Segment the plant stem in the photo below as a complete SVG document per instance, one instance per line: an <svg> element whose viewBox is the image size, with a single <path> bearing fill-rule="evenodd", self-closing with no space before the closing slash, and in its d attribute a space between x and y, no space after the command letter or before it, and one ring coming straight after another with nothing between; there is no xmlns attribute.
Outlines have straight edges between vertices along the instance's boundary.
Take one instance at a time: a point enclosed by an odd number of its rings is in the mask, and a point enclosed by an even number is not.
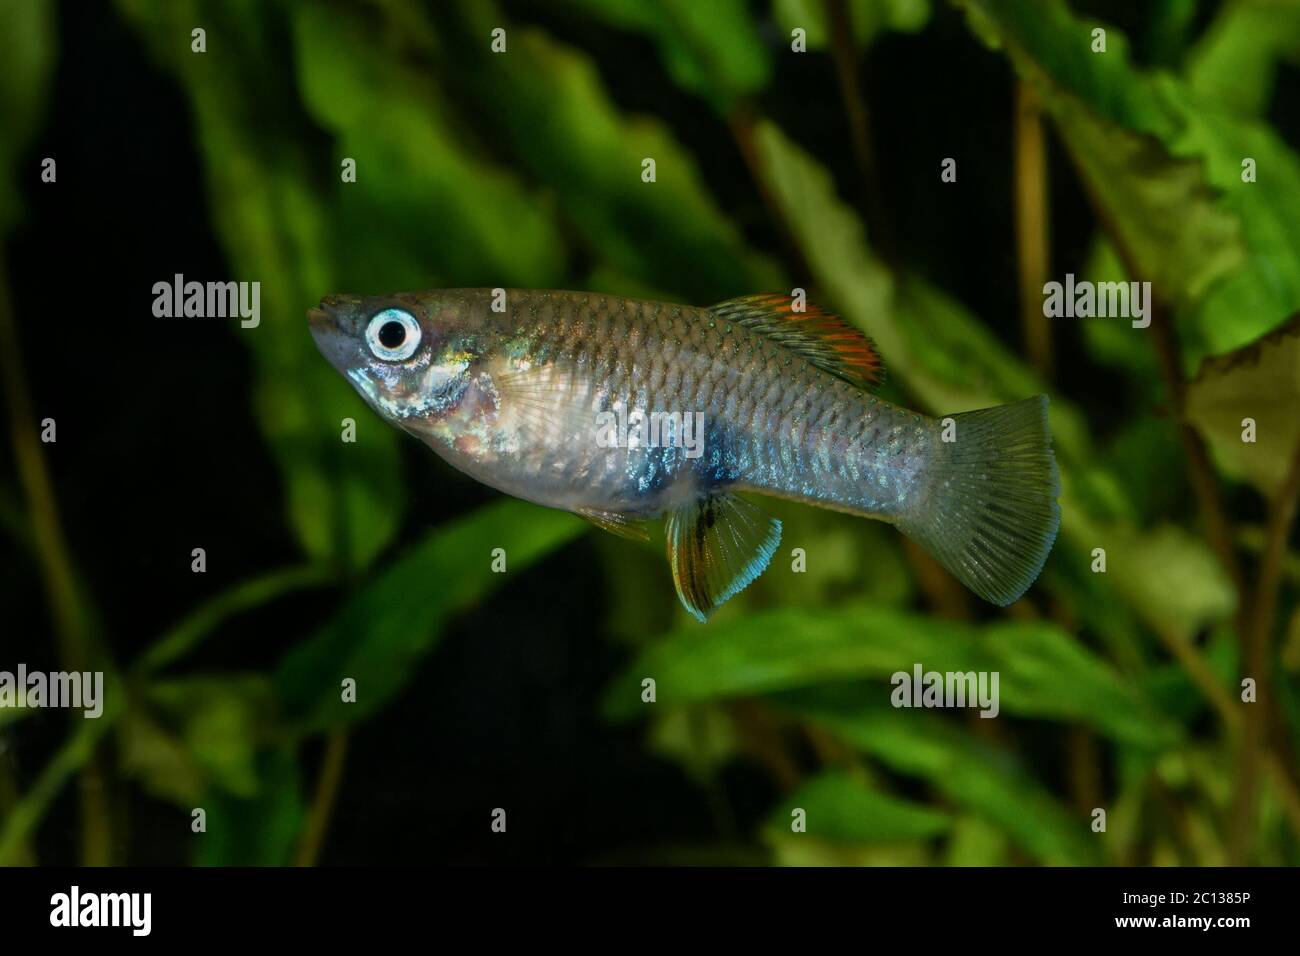
<svg viewBox="0 0 1300 956"><path fill-rule="evenodd" d="M785 745L779 720L767 707L757 700L741 698L732 702L727 707L746 751L765 767L784 792L791 792L800 782L803 774L789 754Z"/></svg>
<svg viewBox="0 0 1300 956"><path fill-rule="evenodd" d="M308 821L294 860L294 866L314 866L321 850L341 783L346 759L348 735L345 729L335 729L328 734L326 748Z"/></svg>
<svg viewBox="0 0 1300 956"><path fill-rule="evenodd" d="M734 140L762 202L776 228L784 257L801 281L812 279L812 272L802 249L784 213L772 192L754 141L756 121L751 106L746 103L740 103L729 119L729 126Z"/></svg>
<svg viewBox="0 0 1300 956"><path fill-rule="evenodd" d="M53 487L41 448L30 395L20 357L18 334L9 287L6 257L0 247L0 372L3 378L12 441L22 487L29 511L38 562L54 622L59 662L65 671L85 671L89 662L87 617L61 524ZM106 865L109 861L112 827L106 788L107 777L99 760L92 754L84 767L81 791L83 864Z"/></svg>
<svg viewBox="0 0 1300 956"><path fill-rule="evenodd" d="M8 820L21 804L20 795L10 761L6 759L0 759L0 819ZM13 842L8 862L17 866L35 866L36 858L33 850L25 836L20 834Z"/></svg>
<svg viewBox="0 0 1300 956"><path fill-rule="evenodd" d="M894 264L897 260L897 246L882 199L881 181L870 128L870 114L863 91L857 53L854 44L852 20L846 0L826 0L825 6L830 48L848 120L853 153L863 182L864 198L864 212L870 241L887 263Z"/></svg>
<svg viewBox="0 0 1300 956"><path fill-rule="evenodd" d="M159 670L191 652L221 624L231 617L249 609L258 607L287 593L324 584L332 579L333 573L329 568L318 565L306 565L281 569L247 580L205 602L159 639L137 660L132 669L138 673L147 674Z"/></svg>
<svg viewBox="0 0 1300 956"><path fill-rule="evenodd" d="M1240 715L1233 702L1233 698L1223 685L1206 659L1191 642L1173 631L1163 627L1154 627L1154 632L1161 643L1187 674L1213 708L1215 712L1230 732L1235 733L1240 729Z"/></svg>
<svg viewBox="0 0 1300 956"><path fill-rule="evenodd" d="M4 257L0 252L0 366L3 376L11 436L22 488L28 507L38 561L54 621L60 659L69 670L83 670L86 660L85 623L71 562L63 535L51 481L42 452L23 368L19 356L19 341L13 316Z"/></svg>
<svg viewBox="0 0 1300 956"><path fill-rule="evenodd" d="M1209 540L1239 597L1237 618L1239 639L1244 640L1245 611L1242 602L1245 591L1244 576L1234 547L1231 526L1222 503L1209 455L1199 434L1185 419L1183 412L1186 386L1170 317L1162 304L1153 302L1151 326L1158 362L1171 398L1180 440L1189 466L1188 472L1199 507L1205 521ZM1129 269L1130 276L1138 274Z"/></svg>
<svg viewBox="0 0 1300 956"><path fill-rule="evenodd" d="M1022 79L1017 81L1014 108L1016 240L1024 348L1030 361L1045 381L1051 379L1052 351L1051 329L1043 310L1042 289L1048 268L1050 239L1047 223L1047 171L1041 101L1034 87Z"/></svg>
<svg viewBox="0 0 1300 956"><path fill-rule="evenodd" d="M1292 827L1300 836L1300 774L1295 766L1268 750L1263 715L1274 703L1266 695L1269 635L1286 546L1300 484L1300 448L1280 492L1271 500L1269 524L1257 585L1248 606L1245 578L1234 545L1234 534L1221 499L1209 455L1198 432L1186 420L1183 413L1186 385L1172 324L1162 301L1152 301L1151 329L1160 370L1170 394L1181 443L1189 463L1188 473L1206 525L1207 536L1237 594L1235 625L1242 654L1242 671L1256 678L1257 702L1247 710L1247 722L1226 715L1236 713L1235 704L1216 704L1230 731L1242 727L1240 757L1229 838L1229 863L1239 865L1247 860L1254 823L1256 777L1262 764L1271 773ZM1085 174L1080 173L1091 203L1131 278L1140 274L1103 204L1099 202ZM1208 691L1202 675L1188 671Z"/></svg>
<svg viewBox="0 0 1300 956"><path fill-rule="evenodd" d="M0 829L0 867L13 864L50 805L70 776L86 766L93 757L99 740L116 722L118 707L112 702L118 698L108 696L106 685L104 713L97 719L88 719L78 716L74 731L69 738L59 749L29 791L5 818Z"/></svg>
<svg viewBox="0 0 1300 956"><path fill-rule="evenodd" d="M1243 641L1241 674L1255 680L1256 701L1246 707L1241 743L1240 760L1234 795L1232 825L1229 843L1229 863L1241 866L1248 858L1254 827L1258 778L1269 725L1267 718L1273 707L1270 648L1283 562L1300 492L1300 447L1296 448L1283 483L1270 500L1265 548L1261 557L1251 607L1247 614L1248 628Z"/></svg>

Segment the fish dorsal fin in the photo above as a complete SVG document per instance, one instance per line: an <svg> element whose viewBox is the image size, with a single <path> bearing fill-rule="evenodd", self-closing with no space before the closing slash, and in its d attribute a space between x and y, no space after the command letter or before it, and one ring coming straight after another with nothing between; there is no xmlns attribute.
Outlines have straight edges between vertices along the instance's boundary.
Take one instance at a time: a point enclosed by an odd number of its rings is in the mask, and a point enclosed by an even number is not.
<svg viewBox="0 0 1300 956"><path fill-rule="evenodd" d="M758 506L725 491L707 495L668 512L666 528L666 548L678 594L685 608L702 623L724 602L742 590L765 570L780 541L782 524Z"/></svg>
<svg viewBox="0 0 1300 956"><path fill-rule="evenodd" d="M807 303L801 311L795 311L795 298L784 294L759 294L728 300L712 307L710 311L719 317L736 323L765 336L796 352L815 366L860 388L869 388L880 384L884 376L883 363L873 342L859 330L851 326L840 317Z"/></svg>

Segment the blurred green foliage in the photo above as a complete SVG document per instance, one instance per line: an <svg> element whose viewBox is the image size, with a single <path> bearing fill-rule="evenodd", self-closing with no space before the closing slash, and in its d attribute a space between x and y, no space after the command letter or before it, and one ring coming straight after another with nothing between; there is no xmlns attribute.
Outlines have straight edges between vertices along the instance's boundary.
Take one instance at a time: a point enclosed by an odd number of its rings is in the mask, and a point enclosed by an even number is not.
<svg viewBox="0 0 1300 956"><path fill-rule="evenodd" d="M891 531L811 509L779 506L788 544L814 554L804 575L776 560L769 572L702 629L675 606L658 553L618 540L596 542L613 613L607 628L629 659L603 700L608 720L645 723L647 744L701 780L742 759L770 769L779 794L753 840L774 863L1043 864L1285 862L1300 860L1297 659L1274 653L1300 588L1293 552L1271 579L1270 540L1286 552L1299 444L1296 337L1273 334L1300 308L1300 159L1265 118L1280 65L1300 60L1300 5L1248 0L1210 5L1194 38L1190 3L1154 5L1150 28L1161 67L1139 67L1123 32L1052 1L957 0L973 34L1035 90L1099 222L1085 276L1152 281L1180 376L1218 355L1186 393L1189 431L1181 435L1183 380L1161 380L1154 333L1114 322L1085 325L1086 360L1114 373L1135 402L1119 435L1097 435L1082 409L967 307L916 269L884 256L830 166L763 109L794 28L806 28L810 57L831 57L827 7L816 1L579 0L556 17L650 42L672 82L732 128L753 180L747 188L791 245L787 255L757 248L707 183L691 143L663 118L621 109L588 51L506 12L554 5L386 0L357 4L245 0L115 0L118 14L188 98L215 230L235 276L262 276L264 327L244 337L257 366L253 408L285 487L285 516L307 561L215 596L123 672L124 704L78 731L0 822L0 861L15 860L57 793L109 738L130 783L185 810L202 804L220 837L196 841L196 863L277 864L300 858L316 818L302 756L307 744L389 707L453 616L490 599L510 576L490 573L490 550L504 548L514 575L586 531L576 518L512 501L485 505L394 553L406 498L395 430L361 426L355 446L339 443L340 421L370 415L303 333L303 311L324 293L463 286L581 287L700 303L801 283L877 341L890 369L890 395L931 413L965 411L1047 390L1063 483L1063 533L1039 587L1008 616L984 617ZM51 78L53 4L0 4L0 230L18 219L15 163L39 126ZM218 674L186 669L186 659L220 624L308 586L333 594L338 611L266 673ZM889 676L922 661L927 670L1000 672L1003 715L997 722L888 707ZM1180 438L1210 444L1224 468L1210 483L1248 482L1269 509L1266 529L1234 517L1232 556L1170 492L1195 468ZM857 57L895 30L922 39L940 15L938 0L853 0L844 4ZM1251 706L1267 714L1257 810L1233 799ZM1249 627L1265 644L1268 698L1239 704ZM803 739L814 741L815 767L789 775ZM1258 442L1244 446L1235 432L1247 413L1259 418ZM1278 613L1254 622L1261 578ZM1251 821L1243 852L1229 834L1244 811ZM190 53L190 28L205 27L209 53ZM1093 806L1109 807L1108 832L1091 831ZM363 689L354 705L339 700L344 677ZM643 157L657 160L653 189L639 178ZM507 29L507 53L491 52L494 28ZM344 158L357 162L356 183L339 181ZM1257 161L1258 181L1242 181L1243 157ZM1107 52L1092 52L1096 26L1106 27ZM656 680L655 706L642 702L644 678ZM790 831L794 811L805 811L807 834ZM1163 401L1173 420L1149 415Z"/></svg>

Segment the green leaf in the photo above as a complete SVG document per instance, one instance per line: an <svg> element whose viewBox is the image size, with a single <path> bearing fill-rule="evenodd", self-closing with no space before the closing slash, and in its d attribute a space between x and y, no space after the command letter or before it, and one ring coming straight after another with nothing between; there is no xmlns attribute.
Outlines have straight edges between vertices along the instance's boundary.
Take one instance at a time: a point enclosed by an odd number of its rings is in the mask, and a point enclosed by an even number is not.
<svg viewBox="0 0 1300 956"><path fill-rule="evenodd" d="M1222 207L1214 190L1207 184L1200 161L1174 159L1157 141L1096 119L1079 100L1063 96L1054 105L1057 124L1095 200L1107 211L1122 246L1139 269L1138 279L1152 281L1155 295L1184 308L1193 306L1215 282L1244 265L1247 256L1238 219ZM1142 348L1145 330L1128 322L1130 348ZM1123 326L1124 319L1110 321Z"/></svg>
<svg viewBox="0 0 1300 956"><path fill-rule="evenodd" d="M672 760L684 767L694 778L703 779L718 771L738 753L739 745L731 716L722 705L706 704L672 708L656 708L651 715L651 722L647 736L647 748L656 754Z"/></svg>
<svg viewBox="0 0 1300 956"><path fill-rule="evenodd" d="M1251 483L1267 497L1275 496L1283 486L1300 446L1300 335L1300 314L1287 324L1254 343L1227 355L1205 360L1197 378L1186 389L1185 412L1187 419L1202 433L1225 472ZM1244 440L1246 419L1254 421L1253 441Z"/></svg>
<svg viewBox="0 0 1300 956"><path fill-rule="evenodd" d="M636 0L570 0L570 8L626 30L634 30L650 37L655 43L670 75L680 87L709 99L720 112L728 114L738 98L761 90L768 83L772 70L770 57L744 0L711 0L707 4L692 0L660 0L651 4Z"/></svg>
<svg viewBox="0 0 1300 956"><path fill-rule="evenodd" d="M1145 330L1134 329L1131 322L1100 319L1082 321L1081 332L1091 358L1099 364L1119 369L1127 373L1132 387L1146 395L1151 404L1163 400L1163 388L1156 353L1145 340L1138 338ZM1094 284L1126 282L1130 279L1113 243L1100 230L1094 237L1081 277Z"/></svg>
<svg viewBox="0 0 1300 956"><path fill-rule="evenodd" d="M7 233L19 216L19 191L14 187L19 160L35 135L44 113L49 93L49 80L53 70L56 41L55 4L49 0L24 0L20 2L0 3L0 115L5 119L0 125L0 237ZM23 179L40 176L39 166L22 171Z"/></svg>
<svg viewBox="0 0 1300 956"><path fill-rule="evenodd" d="M973 814L958 818L953 825L944 862L945 866L979 866L1002 865L1006 863L1007 840L1005 834L998 828L982 818Z"/></svg>
<svg viewBox="0 0 1300 956"><path fill-rule="evenodd" d="M865 844L930 839L947 831L952 819L947 813L873 789L857 777L842 771L827 771L804 783L770 812L765 827L765 838L771 843L793 840L814 840L845 844ZM793 813L797 809L804 810L807 830L803 833L792 832Z"/></svg>
<svg viewBox="0 0 1300 956"><path fill-rule="evenodd" d="M1156 297L1174 306L1183 331L1184 361L1191 366L1203 356L1238 348L1270 330L1300 308L1300 161L1271 130L1199 96L1181 80L1163 73L1145 73L1131 66L1122 34L1109 28L1106 53L1092 53L1090 32L1096 24L1077 19L1057 0L1029 6L1004 0L960 0L976 33L1004 48L1018 71L1038 88L1095 202L1140 279L1152 281ZM1259 181L1243 182L1243 159L1256 161Z"/></svg>
<svg viewBox="0 0 1300 956"><path fill-rule="evenodd" d="M1188 46L1199 27L1197 23L1199 0L1149 0L1144 9L1145 21L1141 29L1145 62L1167 68L1175 68L1186 55Z"/></svg>
<svg viewBox="0 0 1300 956"><path fill-rule="evenodd" d="M256 417L283 476L291 524L308 554L360 568L374 558L395 532L402 503L395 432L373 415L346 381L320 356L306 330L305 312L325 294L339 291L332 224L326 198L314 185L338 168L305 142L294 80L277 48L276 33L285 29L280 5L237 0L221 4L182 0L160 7L145 0L118 0L118 8L164 69L174 74L190 97L214 223L234 275L191 278L260 281L260 324L254 328L231 327L257 359L258 376L253 401ZM190 30L200 22L207 31L208 53L190 52ZM355 443L342 444L339 434L345 417L358 421Z"/></svg>
<svg viewBox="0 0 1300 956"><path fill-rule="evenodd" d="M457 122L438 76L409 57L398 56L385 36L357 12L315 5L293 7L293 26L298 77L307 109L318 122L337 136L332 171L341 232L367 237L350 249L340 269L346 289L371 286L373 291L420 289L436 285L553 287L563 274L564 246L548 203L469 140L466 128ZM341 182L342 158L356 161L356 182Z"/></svg>
<svg viewBox="0 0 1300 956"><path fill-rule="evenodd" d="M772 514L782 522L783 560L774 560L766 572L737 598L744 602L751 593L759 600L758 605L800 606L819 610L849 600L875 606L897 606L907 604L915 591L911 573L902 551L902 539L893 528L878 522L865 522L801 504L770 501ZM792 549L803 548L805 560L798 571L793 569Z"/></svg>
<svg viewBox="0 0 1300 956"><path fill-rule="evenodd" d="M1262 116L1266 111L1275 83L1280 61L1300 62L1300 4L1270 0L1235 0L1223 5L1187 58L1185 73L1188 84L1200 99L1214 102L1239 116Z"/></svg>
<svg viewBox="0 0 1300 956"><path fill-rule="evenodd" d="M928 23L932 11L929 0L849 0L848 8L854 41L860 47L865 47L881 34L890 31L917 33ZM805 29L808 50L825 49L828 44L829 29L827 22L824 0L775 0L773 14L782 32L782 42L788 46L792 31L797 28Z"/></svg>
<svg viewBox="0 0 1300 956"><path fill-rule="evenodd" d="M305 814L296 758L292 750L282 747L260 753L255 770L257 785L253 795L241 798L221 789L212 789L202 797L199 806L206 811L206 832L194 834L196 866L284 866L289 863Z"/></svg>
<svg viewBox="0 0 1300 956"><path fill-rule="evenodd" d="M1008 713L1088 725L1111 739L1136 746L1157 749L1177 743L1181 731L1146 698L1141 689L1114 671L1113 667L1052 623L1010 622L986 627L982 645L993 661L993 669L1000 673L1002 702Z"/></svg>
<svg viewBox="0 0 1300 956"><path fill-rule="evenodd" d="M440 70L458 76L474 100L464 108L498 134L519 167L547 185L587 253L605 260L608 268L653 287L671 291L693 303L706 304L757 290L789 287L771 259L754 253L710 193L691 154L659 119L624 115L612 102L591 59L535 30L510 25L493 3L475 0L461 4L467 32L457 41L444 44ZM508 27L508 53L493 55L485 38L502 25ZM643 160L655 160L656 181L642 181Z"/></svg>
<svg viewBox="0 0 1300 956"><path fill-rule="evenodd" d="M146 699L159 713L166 715L179 732L179 740L208 785L241 797L253 797L258 789L256 748L268 737L273 706L269 679L260 675L243 676L194 676L154 682L147 688Z"/></svg>
<svg viewBox="0 0 1300 956"><path fill-rule="evenodd" d="M1182 528L1170 525L1163 525L1139 531L1124 522L1087 522L1081 518L1076 520L1080 536L1106 552L1106 578L1113 592L1121 596L1152 629L1189 639L1204 626L1227 618L1236 608L1236 592L1215 555L1204 541Z"/></svg>
<svg viewBox="0 0 1300 956"><path fill-rule="evenodd" d="M260 608L285 595L301 589L322 586L331 581L333 572L327 566L307 565L279 569L252 577L208 599L188 614L182 621L165 633L143 653L134 666L134 671L148 673L162 669L191 653L229 619L242 613Z"/></svg>
<svg viewBox="0 0 1300 956"><path fill-rule="evenodd" d="M737 620L712 622L705 638L696 626L677 631L647 647L608 691L604 705L609 716L623 719L639 712L641 680L654 678L658 703L666 705L751 695L866 679L885 681L900 672L910 675L918 662L926 672L998 672L1001 712L1031 717L1084 723L1117 740L1156 749L1176 741L1177 729L1105 663L1052 624L1019 622L976 628L899 610L856 607L818 613L794 608L762 612ZM863 691L888 702L891 688L881 685Z"/></svg>
<svg viewBox="0 0 1300 956"><path fill-rule="evenodd" d="M475 604L508 579L583 532L587 525L572 515L510 499L491 505L435 530L378 573L345 604L334 619L286 654L274 678L288 716L297 731L310 732L365 719L379 710L404 687L422 658L434 647L449 617ZM356 681L356 703L342 702L342 680L350 678ZM507 573L492 572L493 550L504 549Z"/></svg>
<svg viewBox="0 0 1300 956"><path fill-rule="evenodd" d="M1102 856L1099 844L1089 830L1087 817L1069 812L1007 752L998 750L931 713L901 711L848 694L837 698L811 693L786 694L776 702L802 717L814 721L897 773L923 779L954 805L977 816L1003 831L1013 843L1045 864L1096 865Z"/></svg>
<svg viewBox="0 0 1300 956"><path fill-rule="evenodd" d="M123 775L135 779L142 788L153 796L186 808L195 807L204 787L204 775L193 756L179 738L140 706L129 706L119 726L118 747L118 761Z"/></svg>

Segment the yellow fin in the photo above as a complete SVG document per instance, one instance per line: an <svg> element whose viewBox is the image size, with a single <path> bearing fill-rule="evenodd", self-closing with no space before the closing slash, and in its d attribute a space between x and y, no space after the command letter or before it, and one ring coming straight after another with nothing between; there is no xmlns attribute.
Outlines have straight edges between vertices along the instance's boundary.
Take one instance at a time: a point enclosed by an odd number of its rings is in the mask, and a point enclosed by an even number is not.
<svg viewBox="0 0 1300 956"><path fill-rule="evenodd" d="M596 526L626 539L645 541L649 540L649 532L646 521L640 518L626 514L583 508L573 512Z"/></svg>
<svg viewBox="0 0 1300 956"><path fill-rule="evenodd" d="M726 492L708 495L669 512L666 526L667 552L679 598L688 611L702 622L724 602L742 590L765 570L780 541L782 524L758 506Z"/></svg>

